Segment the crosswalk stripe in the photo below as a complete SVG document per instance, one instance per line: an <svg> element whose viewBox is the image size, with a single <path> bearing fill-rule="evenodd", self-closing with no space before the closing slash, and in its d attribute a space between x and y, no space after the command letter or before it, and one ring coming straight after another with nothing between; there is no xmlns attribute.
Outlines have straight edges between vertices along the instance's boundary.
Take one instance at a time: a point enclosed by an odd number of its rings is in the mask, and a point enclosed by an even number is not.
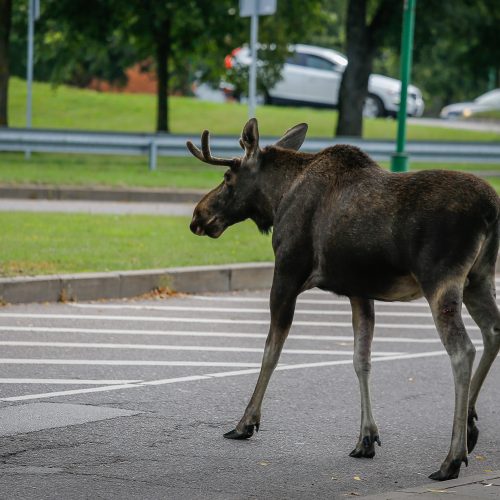
<svg viewBox="0 0 500 500"><path fill-rule="evenodd" d="M30 378L0 378L0 384L33 384L66 385L101 385L122 384L126 384L142 382L142 380L96 380L74 379L46 379L42 378L38 379Z"/></svg>
<svg viewBox="0 0 500 500"><path fill-rule="evenodd" d="M264 320L233 319L225 318L200 318L178 317L167 317L133 316L126 315L114 316L97 315L53 314L45 314L7 313L1 312L0 318L50 319L85 320L114 321L130 321L147 322L176 323L229 324L234 325L238 324L269 325L269 320ZM345 327L352 328L351 322L306 321L297 320L292 323L296 326L319 327ZM435 330L435 324L410 324L376 323L377 327L382 328L405 329L428 329ZM472 330L480 329L475 325L466 325L467 329Z"/></svg>
<svg viewBox="0 0 500 500"><path fill-rule="evenodd" d="M123 360L73 359L64 359L58 358L54 359L40 358L0 358L0 364L29 365L80 365L103 366L155 366L178 367L243 367L247 368L252 367L260 367L261 363L235 362L219 362L197 361L172 361L160 360L156 361L150 360Z"/></svg>
<svg viewBox="0 0 500 500"><path fill-rule="evenodd" d="M267 334L263 333L237 332L186 331L152 330L120 329L74 328L76 327L46 327L24 326L9 326L1 325L0 332L53 333L61 334L66 333L106 335L147 336L189 337L242 338L267 339ZM344 336L334 335L317 335L299 334L292 332L289 336L289 340L326 341L338 341L353 342L354 339L353 334ZM422 338L402 337L390 337L374 336L374 342L399 343L439 343L440 339L436 336L431 338L427 337Z"/></svg>
<svg viewBox="0 0 500 500"><path fill-rule="evenodd" d="M185 351L206 352L223 352L246 353L263 353L263 347L254 348L244 347L212 346L161 345L143 344L89 343L77 342L57 342L35 341L0 341L0 346L11 347L35 347L76 348L109 349L151 350ZM284 349L283 354L312 355L352 355L352 351L332 350L296 349ZM403 353L385 352L374 352L373 355L386 355L401 354Z"/></svg>

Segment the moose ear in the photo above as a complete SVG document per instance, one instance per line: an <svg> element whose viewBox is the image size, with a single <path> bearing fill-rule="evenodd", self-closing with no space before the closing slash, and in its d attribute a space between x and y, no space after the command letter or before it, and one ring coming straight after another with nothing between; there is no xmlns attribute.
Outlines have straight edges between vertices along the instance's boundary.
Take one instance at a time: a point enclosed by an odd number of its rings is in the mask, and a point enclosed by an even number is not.
<svg viewBox="0 0 500 500"><path fill-rule="evenodd" d="M255 118L251 118L246 124L242 132L240 143L244 148L246 152L247 156L249 156L258 151L259 147L259 134L257 121Z"/></svg>
<svg viewBox="0 0 500 500"><path fill-rule="evenodd" d="M285 132L285 133L274 145L282 148L294 150L296 151L299 150L305 139L306 134L309 126L305 123L301 123L296 125Z"/></svg>

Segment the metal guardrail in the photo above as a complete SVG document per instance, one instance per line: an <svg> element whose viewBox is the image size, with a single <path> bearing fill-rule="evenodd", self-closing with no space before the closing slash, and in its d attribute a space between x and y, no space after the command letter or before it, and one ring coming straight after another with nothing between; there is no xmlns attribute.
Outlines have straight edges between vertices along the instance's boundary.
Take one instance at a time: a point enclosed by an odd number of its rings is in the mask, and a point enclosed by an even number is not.
<svg viewBox="0 0 500 500"><path fill-rule="evenodd" d="M189 156L185 143L187 139L199 142L197 134L187 135L93 132L32 129L0 128L0 151L71 153L128 155L147 155L149 159L149 169L155 170L158 156ZM419 162L453 162L500 163L500 143L484 142L450 142L414 141L407 143L407 151L412 161ZM382 140L365 140L354 138L307 139L301 150L308 152L317 152L324 148L337 144L350 144L358 146L377 161L388 161L395 150L395 142ZM213 136L211 140L211 147L216 155L229 157L242 155L237 137ZM278 138L261 138L261 145L273 144Z"/></svg>

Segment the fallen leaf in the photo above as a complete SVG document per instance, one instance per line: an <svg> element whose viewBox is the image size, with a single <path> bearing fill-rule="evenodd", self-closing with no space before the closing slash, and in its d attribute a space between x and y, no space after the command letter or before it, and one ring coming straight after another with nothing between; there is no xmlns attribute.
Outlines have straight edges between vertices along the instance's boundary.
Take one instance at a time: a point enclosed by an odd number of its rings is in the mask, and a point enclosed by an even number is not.
<svg viewBox="0 0 500 500"><path fill-rule="evenodd" d="M360 476L357 475L352 478L357 481L361 481L361 480Z"/></svg>
<svg viewBox="0 0 500 500"><path fill-rule="evenodd" d="M269 465L269 462L264 461L260 461L262 462L259 462L259 465L265 466Z"/></svg>
<svg viewBox="0 0 500 500"><path fill-rule="evenodd" d="M481 455L476 455L475 458L480 461L485 461L486 459L487 458Z"/></svg>
<svg viewBox="0 0 500 500"><path fill-rule="evenodd" d="M493 472L493 470L491 469L485 469L484 472L489 473Z"/></svg>

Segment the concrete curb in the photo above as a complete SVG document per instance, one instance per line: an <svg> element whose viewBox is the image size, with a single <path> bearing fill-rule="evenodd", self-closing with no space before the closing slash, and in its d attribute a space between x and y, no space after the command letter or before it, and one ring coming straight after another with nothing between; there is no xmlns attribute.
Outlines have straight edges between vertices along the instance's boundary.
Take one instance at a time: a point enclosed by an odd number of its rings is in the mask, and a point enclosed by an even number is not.
<svg viewBox="0 0 500 500"><path fill-rule="evenodd" d="M55 302L62 300L93 300L135 297L158 289L167 288L173 291L191 293L216 292L227 292L241 290L250 290L266 288L271 286L274 264L270 263L247 263L241 264L158 269L139 271L121 271L105 273L90 273L68 274L26 277L0 278L0 300L6 303Z"/></svg>
<svg viewBox="0 0 500 500"><path fill-rule="evenodd" d="M405 499L420 500L433 499L441 496L445 497L461 499L474 499L499 498L500 490L500 471L492 471L491 473L485 474L479 474L471 476L443 482L435 482L419 487L410 488L402 490L367 496L362 497L367 500L400 500Z"/></svg>
<svg viewBox="0 0 500 500"><path fill-rule="evenodd" d="M195 203L199 201L204 194L206 194L207 190L201 190L150 188L116 188L106 187L52 186L28 185L0 185L0 198L19 199L73 200L104 201L139 202Z"/></svg>

